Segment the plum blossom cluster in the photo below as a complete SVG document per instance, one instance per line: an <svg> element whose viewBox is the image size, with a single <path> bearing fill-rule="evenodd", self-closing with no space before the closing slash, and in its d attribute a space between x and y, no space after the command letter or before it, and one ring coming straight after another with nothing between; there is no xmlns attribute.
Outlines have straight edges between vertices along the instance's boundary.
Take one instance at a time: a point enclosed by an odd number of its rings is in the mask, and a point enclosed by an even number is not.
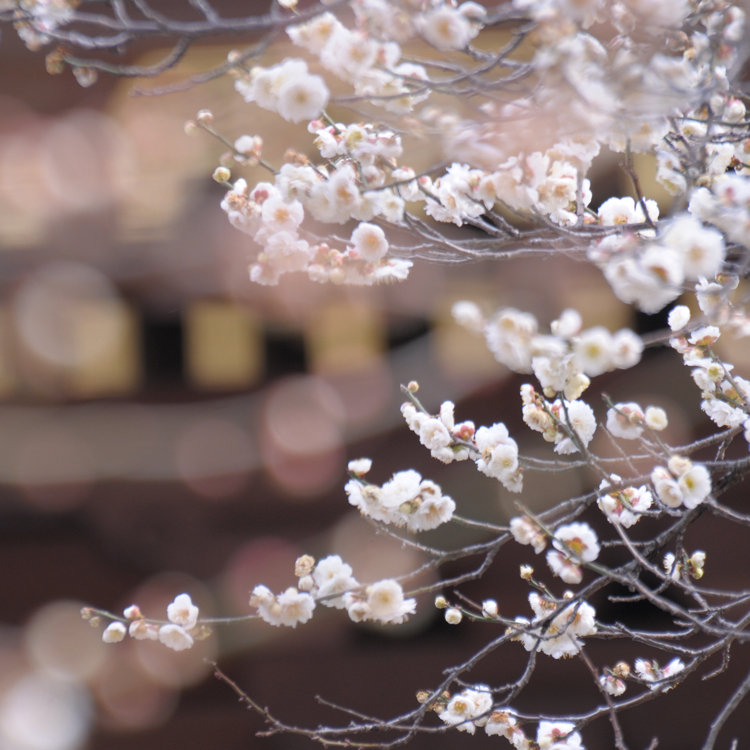
<svg viewBox="0 0 750 750"><path fill-rule="evenodd" d="M686 668L681 659L675 657L662 667L656 660L648 660L640 657L634 660L635 678L646 684L651 691L665 691L675 686L676 676ZM600 684L605 691L613 696L622 695L627 689L626 680L632 676L631 666L626 662L620 661L612 669L606 668L600 677Z"/></svg>
<svg viewBox="0 0 750 750"><path fill-rule="evenodd" d="M669 661L666 665L662 666L655 660L649 660L641 658L636 659L634 663L635 671L639 678L648 684L649 689L653 691L665 691L674 686L676 680L676 676L685 669L685 665L681 659L675 657Z"/></svg>
<svg viewBox="0 0 750 750"><path fill-rule="evenodd" d="M21 0L17 4L17 20L14 26L19 36L29 49L36 51L51 41L50 33L69 22L73 16L75 7L78 3L74 0Z"/></svg>
<svg viewBox="0 0 750 750"><path fill-rule="evenodd" d="M445 463L473 458L479 471L486 475L498 479L510 492L518 492L522 490L523 477L519 462L518 446L503 423L496 423L488 427L482 426L477 429L472 421L466 421L456 424L454 416L454 404L449 401L443 402L437 415L428 414L412 395L418 386L414 383L410 392L414 401L404 402L401 407L402 414L409 428L418 435L422 444L430 450L432 456Z"/></svg>
<svg viewBox="0 0 750 750"><path fill-rule="evenodd" d="M726 253L724 237L720 231L705 224L691 213L682 213L660 223L656 234L651 230L609 235L593 246L589 253L590 259L599 265L617 297L626 303L633 304L646 313L655 313L680 296L689 286L707 278L712 279L722 268Z"/></svg>
<svg viewBox="0 0 750 750"><path fill-rule="evenodd" d="M693 509L703 502L710 494L712 489L711 474L704 464L692 462L689 458L678 455L672 455L669 460L667 466L656 466L651 473L651 481L658 499L669 508L675 509L683 506L688 509Z"/></svg>
<svg viewBox="0 0 750 750"><path fill-rule="evenodd" d="M283 119L292 122L308 121L318 116L325 108L329 98L329 91L323 79L317 75L310 74L304 60L287 58L283 62L268 68L254 67L247 78L238 78L235 82L235 87L247 102L256 102L260 107L279 113Z"/></svg>
<svg viewBox="0 0 750 750"><path fill-rule="evenodd" d="M349 468L353 476L346 484L345 489L350 504L358 508L362 514L377 521L399 527L405 527L412 532L431 530L447 522L452 518L456 505L452 498L442 494L441 488L433 481L422 478L420 474L414 470L396 472L391 479L380 486L367 482L362 478L372 462L367 459L360 459L350 463Z"/></svg>
<svg viewBox="0 0 750 750"><path fill-rule="evenodd" d="M572 722L543 720L537 723L535 742L528 737L522 727L515 711L508 707L496 707L493 703L493 693L489 686L482 684L476 684L451 695L448 691L442 694L429 705L446 725L474 735L476 730L483 728L487 735L504 737L517 750L530 750L535 747L549 750L553 748L560 750L584 750L580 734L576 730L576 726ZM431 696L427 691L420 691L417 697L422 702L430 700Z"/></svg>
<svg viewBox="0 0 750 750"><path fill-rule="evenodd" d="M644 409L637 403L633 402L615 403L608 409L606 419L606 428L614 437L629 440L641 439L645 428L658 432L664 430L668 424L668 419L666 413L661 407L649 406Z"/></svg>
<svg viewBox="0 0 750 750"><path fill-rule="evenodd" d="M583 576L581 564L593 562L599 556L600 548L596 534L591 527L584 523L571 523L557 527L552 540L554 549L548 551L546 557L547 562L552 572L568 584L580 584Z"/></svg>
<svg viewBox="0 0 750 750"><path fill-rule="evenodd" d="M732 372L733 365L720 359L715 354L711 346L720 338L721 329L714 325L704 326L688 332L680 331L687 323L689 318L687 313L680 314L676 307L671 313L670 322L678 329L670 341L672 347L682 355L684 363L690 370L692 379L701 391L701 408L718 427L743 428L746 439L750 438L750 381Z"/></svg>
<svg viewBox="0 0 750 750"><path fill-rule="evenodd" d="M167 622L160 623L144 618L138 605L130 605L124 610L122 619L115 619L108 624L102 634L102 640L106 643L116 643L121 641L127 636L137 640L157 640L169 648L179 652L192 647L196 638L205 638L210 632L205 626L198 624L199 609L192 601L189 594L181 593L167 607Z"/></svg>
<svg viewBox="0 0 750 750"><path fill-rule="evenodd" d="M425 111L421 121L443 134L451 152L465 154L465 162L454 161L439 176L417 175L412 167L396 163L402 152L399 138L390 130L379 134L373 124L317 122L329 100L329 90L321 77L310 73L304 59L290 58L269 68L236 69L236 87L243 97L293 122L308 121L324 163L313 167L305 158L287 161L276 174L287 172L294 182L295 197L317 222L336 223L380 217L388 224L403 222L406 201L421 203L427 215L440 222L480 222L500 204L520 214L537 214L560 224L580 225L591 198L586 172L602 145L639 141L643 151L664 140L675 96L656 96L655 91L686 91L707 67L706 46L697 39L681 59L663 53L659 44L651 59L639 60L621 49L611 54L588 30L605 10L598 2L583 10L568 3L519 1L513 4L540 24L546 42L533 61L539 75L556 78L565 69L565 82L578 90L587 127L540 150L498 148L487 133L477 133L461 118L437 108ZM417 13L386 2L353 3L354 27L350 28L330 11L286 29L291 42L317 58L323 69L351 84L355 96L395 113L409 112L443 84L422 65L404 59L403 44L420 36L439 51L464 50L479 33L488 15L484 7L471 1L457 6L437 1ZM610 235L593 252L621 297L654 305L664 297L674 299L682 281L707 272L724 250L716 239L699 260L694 258L699 243L686 247L683 235L696 227L694 216L685 215L652 251L636 255L627 250L629 236ZM375 270L348 263L349 253L320 243L314 262L299 243L281 242L281 250L273 245L252 268L251 277L261 283L274 283L286 271L307 270L313 279L355 284L404 278L409 267L391 260ZM637 19L640 28L680 27L686 16L686 3L672 13L655 13L653 19L637 4L619 3L613 22L628 35ZM628 197L606 201L596 217L602 225L637 225L647 220L641 207L647 205L649 224L659 216L653 200L635 203ZM490 98L483 106L489 122L505 122L509 117L528 116L529 101L520 100L499 108ZM630 103L614 82L625 78L628 93L632 88L634 67L643 80L638 92L650 92L648 102ZM662 267L649 265L660 247L669 248L666 278L657 278ZM742 18L726 19L718 13L706 25L725 23L735 31ZM627 126L623 113L642 113L648 113ZM592 97L599 116L592 118ZM571 117L569 96L564 111ZM267 248L263 235L254 239ZM735 104L732 117L741 116ZM637 267L646 268L638 279ZM658 286L662 296L652 294Z"/></svg>
<svg viewBox="0 0 750 750"><path fill-rule="evenodd" d="M353 575L352 568L337 555L330 555L317 561L310 555L304 555L295 562L295 574L299 577L298 587L290 587L280 594L275 596L265 585L256 585L250 598L250 605L256 608L258 615L270 625L294 627L311 619L317 604L346 610L351 620L355 622L371 621L387 624L400 624L416 611L416 599L405 597L401 584L392 579L384 579L368 585L360 584Z"/></svg>
<svg viewBox="0 0 750 750"><path fill-rule="evenodd" d="M723 169L709 181L710 187L702 186L696 188L690 193L689 211L701 220L713 225L725 233L730 241L746 247L750 244L750 211L748 207L750 199L750 169L750 145L745 137L738 135L736 140L732 139L721 145L732 147L735 151L729 163L735 168L729 171ZM741 120L746 117L744 106L739 100L732 100L737 111L741 108Z"/></svg>
<svg viewBox="0 0 750 750"><path fill-rule="evenodd" d="M419 188L425 201L424 211L436 221L459 226L476 221L499 205L508 206L519 214L539 214L559 225L575 225L581 212L592 201L589 180L583 177L581 162L589 164L598 151L596 144L560 142L543 152L521 153L509 157L492 170L473 168L466 164L453 163L437 178L424 177L419 180ZM440 120L440 127L451 129L451 123ZM486 106L487 114L493 116L492 107ZM454 123L453 127L460 131L460 126Z"/></svg>
<svg viewBox="0 0 750 750"><path fill-rule="evenodd" d="M725 208L714 196L726 193L726 185L741 185L742 179L737 180L734 173L746 175L750 146L745 139L742 124L746 117L746 108L744 102L726 90L726 82L721 82L721 90L717 90L710 100L710 107L714 118L706 119L705 111L690 110L674 122L675 130L668 140L662 142L657 151L657 180L674 195L689 192L689 163L697 150L704 154L702 186L692 189L690 212L725 231L730 239L739 242L747 239L741 224L732 226L729 222L730 217L741 221L743 217L730 192ZM744 21L735 16L735 26L729 33L736 33L737 21ZM733 8L728 12L734 16L739 9Z"/></svg>
<svg viewBox="0 0 750 750"><path fill-rule="evenodd" d="M539 554L546 549L548 540L551 538L553 549L548 550L546 558L550 570L568 584L580 584L583 576L581 565L595 561L599 557L600 547L596 533L588 524L580 522L560 525L552 532L547 530L538 522L527 515L511 518L510 530L513 537L519 544L532 546L535 552Z"/></svg>
<svg viewBox="0 0 750 750"><path fill-rule="evenodd" d="M552 403L546 399L529 384L523 384L521 390L523 420L533 430L540 433L545 441L553 443L555 452L564 455L586 450L594 435L597 425L593 409L584 401L580 399L570 400L556 398Z"/></svg>
<svg viewBox="0 0 750 750"><path fill-rule="evenodd" d="M401 584L394 579L385 579L369 584L360 584L353 575L352 568L337 555L330 555L317 561L311 555L304 555L295 562L295 574L299 579L297 587L290 587L276 595L266 585L258 584L252 590L249 603L263 621L273 626L295 627L310 620L318 604L345 610L353 622L371 621L386 624L401 624L416 610L416 599L405 597ZM199 622L199 610L188 593L181 593L168 605L166 622L145 618L138 605L131 605L124 610L122 618L105 612L94 616L88 607L83 611L84 617L96 624L103 614L110 620L101 635L104 643L117 643L129 636L134 639L159 641L170 649L180 651L191 648L196 640L208 637L212 633L206 622Z"/></svg>
<svg viewBox="0 0 750 750"><path fill-rule="evenodd" d="M670 578L676 580L682 576L686 576L695 580L699 580L703 577L707 554L702 550L696 550L689 556L683 551L679 560L672 552L665 553L662 564L665 571Z"/></svg>
<svg viewBox="0 0 750 750"><path fill-rule="evenodd" d="M327 177L313 167L285 165L276 177L274 184L263 182L251 189L243 178L237 179L220 203L233 226L250 235L263 249L250 269L250 280L263 284L276 284L283 274L295 271L306 271L312 280L365 285L405 278L411 265L411 261L387 257L389 244L381 227L367 221L360 221L351 234L349 244L343 249L332 248L327 242L305 240L302 224L307 210L316 218L325 211L329 222L334 213L344 210L345 216L341 221L351 218L355 205L361 204L356 174L351 166L345 165ZM368 209L356 213L371 218L376 212L371 204Z"/></svg>
<svg viewBox="0 0 750 750"><path fill-rule="evenodd" d="M635 525L640 519L653 505L653 496L647 485L633 486L625 486L620 476L612 473L608 479L603 479L599 486L599 493L597 504L610 522L618 524L625 528L629 528ZM620 488L610 490L610 488L616 485Z"/></svg>
<svg viewBox="0 0 750 750"><path fill-rule="evenodd" d="M578 653L582 645L581 638L597 633L595 609L585 601L577 600L572 592L566 590L561 601L537 592L531 592L528 597L529 603L534 613L534 618L516 617L512 631L527 651L540 651L556 659L573 656Z"/></svg>
<svg viewBox="0 0 750 750"><path fill-rule="evenodd" d="M446 463L474 458L478 469L487 475L497 477L510 491L520 491L522 479L518 463L518 445L510 436L504 424L498 423L477 429L472 421L465 421L456 425L454 415L454 404L448 400L441 405L438 415L429 415L412 395L418 387L414 382L410 391L413 401L403 403L401 409L403 417L412 431L419 435L421 443L430 450L432 456Z"/></svg>
<svg viewBox="0 0 750 750"><path fill-rule="evenodd" d="M525 374L533 372L549 399L562 392L567 400L578 399L590 383L590 378L615 369L627 369L639 363L643 349L642 341L631 329L622 329L613 334L601 325L583 330L581 315L575 309L567 309L550 325L551 333L540 333L537 319L533 314L512 308L500 308L487 319L476 304L468 301L460 301L453 306L453 315L457 322L472 331L483 334L488 348L496 359L514 372Z"/></svg>

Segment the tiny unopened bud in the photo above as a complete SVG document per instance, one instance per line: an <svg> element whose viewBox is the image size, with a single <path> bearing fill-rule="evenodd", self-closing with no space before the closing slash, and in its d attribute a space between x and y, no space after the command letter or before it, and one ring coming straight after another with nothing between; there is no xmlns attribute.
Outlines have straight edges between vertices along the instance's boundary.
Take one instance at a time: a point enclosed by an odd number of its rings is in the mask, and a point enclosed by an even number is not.
<svg viewBox="0 0 750 750"><path fill-rule="evenodd" d="M697 580L701 579L704 574L704 569L706 557L705 552L699 550L694 552L688 560L688 571L690 576Z"/></svg>
<svg viewBox="0 0 750 750"><path fill-rule="evenodd" d="M213 631L211 627L205 624L201 624L189 631L194 640L205 640L213 635Z"/></svg>
<svg viewBox="0 0 750 750"><path fill-rule="evenodd" d="M197 114L196 118L198 123L205 125L212 123L214 118L213 114L210 110L206 109L201 109Z"/></svg>
<svg viewBox="0 0 750 750"><path fill-rule="evenodd" d="M520 565L520 576L523 580L528 581L533 577L534 570L532 566L528 565Z"/></svg>
<svg viewBox="0 0 750 750"><path fill-rule="evenodd" d="M435 599L435 607L439 609L443 609L448 608L449 604L446 598L442 595L438 595Z"/></svg>
<svg viewBox="0 0 750 750"><path fill-rule="evenodd" d="M60 74L65 70L65 65L62 48L56 48L45 57L45 65L47 73L51 75L56 75Z"/></svg>
<svg viewBox="0 0 750 750"><path fill-rule="evenodd" d="M412 393L416 393L419 389L419 385L417 381L411 380L407 385L407 390Z"/></svg>
<svg viewBox="0 0 750 750"><path fill-rule="evenodd" d="M311 574L316 562L314 557L308 554L306 554L299 557L295 562L294 572L295 576L299 578Z"/></svg>
<svg viewBox="0 0 750 750"><path fill-rule="evenodd" d="M94 610L90 607L82 607L80 611L80 615L82 619L87 621L91 619L94 614Z"/></svg>
<svg viewBox="0 0 750 750"><path fill-rule="evenodd" d="M312 575L305 575L300 577L298 583L298 587L299 591L311 592L314 587L314 580Z"/></svg>
<svg viewBox="0 0 750 750"><path fill-rule="evenodd" d="M494 618L498 616L499 609L496 600L492 599L488 599L482 602L482 613L487 617Z"/></svg>
<svg viewBox="0 0 750 750"><path fill-rule="evenodd" d="M445 612L445 619L448 624L455 625L459 624L463 618L463 614L458 608L454 607L449 607Z"/></svg>
<svg viewBox="0 0 750 750"><path fill-rule="evenodd" d="M185 121L184 129L185 135L192 136L199 132L198 126L196 122L192 120Z"/></svg>
<svg viewBox="0 0 750 750"><path fill-rule="evenodd" d="M123 614L125 618L130 619L137 619L142 618L142 614L140 609L138 605L132 604L124 609Z"/></svg>
<svg viewBox="0 0 750 750"><path fill-rule="evenodd" d="M416 694L416 698L419 704L423 704L429 700L431 695L430 691L424 690L419 690Z"/></svg>
<svg viewBox="0 0 750 750"><path fill-rule="evenodd" d="M629 664L624 661L619 661L612 669L612 673L617 677L624 679L626 679L630 674L631 669Z"/></svg>
<svg viewBox="0 0 750 750"><path fill-rule="evenodd" d="M81 87L87 88L93 85L98 79L98 73L95 69L88 67L74 67L73 72L74 76Z"/></svg>
<svg viewBox="0 0 750 750"><path fill-rule="evenodd" d="M227 167L223 166L219 166L213 171L212 177L216 182L221 183L226 183L230 180L231 176L231 171Z"/></svg>
<svg viewBox="0 0 750 750"><path fill-rule="evenodd" d="M350 460L347 466L348 471L355 476L360 477L364 476L368 472L369 472L372 466L372 460L368 458L362 458Z"/></svg>

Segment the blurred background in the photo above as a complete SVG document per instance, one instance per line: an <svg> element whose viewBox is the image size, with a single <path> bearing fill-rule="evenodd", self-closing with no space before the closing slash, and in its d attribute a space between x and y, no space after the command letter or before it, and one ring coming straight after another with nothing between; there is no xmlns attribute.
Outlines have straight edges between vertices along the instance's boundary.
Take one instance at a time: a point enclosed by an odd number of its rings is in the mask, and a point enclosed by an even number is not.
<svg viewBox="0 0 750 750"><path fill-rule="evenodd" d="M210 677L213 658L247 693L290 723L347 722L349 716L320 706L315 696L383 717L413 708L415 691L439 683L442 668L464 659L492 635L479 626L448 627L426 600L409 626L397 629L356 627L336 610L292 632L254 623L223 628L188 652L174 653L158 645L132 641L108 647L78 613L83 604L119 611L136 601L147 615L160 617L176 594L188 590L205 615L244 614L250 589L259 582L277 591L294 584L293 565L298 554L341 554L362 581L394 575L420 564L416 553L377 533L348 507L343 489L348 459L372 456L375 482L410 466L441 483L464 515L504 522L517 511L503 489L465 464L447 468L431 460L399 418L399 384L418 379L423 403L434 411L445 398L458 401L457 417L483 424L504 420L526 453L546 453L521 427L517 380L492 360L481 343L452 324L451 303L467 297L491 310L509 304L535 313L544 327L568 305L582 310L585 325L656 327L660 321L636 319L608 293L596 270L567 259L441 266L417 263L407 283L381 288L336 288L286 276L278 287L250 286L246 267L258 248L228 224L219 206L223 190L209 178L222 149L205 135L186 137L183 124L201 108L213 109L219 128L232 138L260 132L277 160L300 134L234 96L230 79L158 97L133 95L134 82L104 78L90 89L79 88L71 75L47 76L42 56L30 54L8 31L0 47L0 750L299 747L310 743L288 736L256 739L263 723L240 706L227 686ZM692 385L670 356L653 356L645 371L602 377L602 386L622 400L639 399L668 408L674 443L696 436L681 404L696 402ZM502 614L526 614L525 592L515 573L527 550L507 549L481 586L466 586L466 594L498 597ZM582 664L544 664L544 679L526 707L553 701L560 712L577 707L577 688L560 691L559 675L595 699ZM553 480L528 476L525 503L539 509L590 486L592 476L570 473ZM526 660L521 647L485 664L477 677L497 684L518 678ZM179 77L221 63L229 47L202 46L188 56ZM477 541L481 536L455 529L430 535L435 545ZM621 178L605 161L598 178L602 196ZM416 747L453 747L455 734L417 739ZM645 745L655 728L622 721ZM598 728L604 747L611 732L603 722ZM477 736L476 747L498 743Z"/></svg>

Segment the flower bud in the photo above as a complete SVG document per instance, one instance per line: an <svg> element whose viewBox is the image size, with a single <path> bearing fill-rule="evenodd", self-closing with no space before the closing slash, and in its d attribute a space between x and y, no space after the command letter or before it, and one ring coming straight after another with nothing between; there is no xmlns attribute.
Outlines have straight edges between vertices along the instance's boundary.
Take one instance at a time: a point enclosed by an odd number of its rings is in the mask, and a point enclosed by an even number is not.
<svg viewBox="0 0 750 750"><path fill-rule="evenodd" d="M227 167L223 166L219 166L213 171L212 177L216 182L221 183L225 183L229 181L231 177L231 171Z"/></svg>
<svg viewBox="0 0 750 750"><path fill-rule="evenodd" d="M492 599L488 599L482 602L482 612L485 617L496 618L498 614L499 609L496 600Z"/></svg>
<svg viewBox="0 0 750 750"><path fill-rule="evenodd" d="M315 566L315 558L308 554L306 554L299 557L295 562L294 575L299 578L310 574Z"/></svg>
<svg viewBox="0 0 750 750"><path fill-rule="evenodd" d="M458 608L454 607L449 607L445 612L445 618L446 622L452 625L456 625L460 623L463 618L463 614Z"/></svg>
<svg viewBox="0 0 750 750"><path fill-rule="evenodd" d="M630 674L631 669L629 664L624 661L619 661L612 669L612 673L619 678L626 679Z"/></svg>

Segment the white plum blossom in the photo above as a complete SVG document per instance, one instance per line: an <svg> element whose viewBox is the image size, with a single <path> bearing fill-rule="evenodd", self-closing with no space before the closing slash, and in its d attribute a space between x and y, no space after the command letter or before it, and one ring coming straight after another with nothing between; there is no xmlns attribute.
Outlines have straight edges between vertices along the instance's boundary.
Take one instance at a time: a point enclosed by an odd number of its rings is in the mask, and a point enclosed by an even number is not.
<svg viewBox="0 0 750 750"><path fill-rule="evenodd" d="M159 628L156 624L147 622L142 618L132 620L128 628L128 635L137 640L159 640Z"/></svg>
<svg viewBox="0 0 750 750"><path fill-rule="evenodd" d="M124 623L117 621L113 621L105 628L102 634L102 641L106 643L117 643L122 641L125 637L128 631L128 630Z"/></svg>
<svg viewBox="0 0 750 750"><path fill-rule="evenodd" d="M481 333L485 324L485 319L478 305L470 301L462 300L454 303L451 310L454 320L460 325L476 333Z"/></svg>
<svg viewBox="0 0 750 750"><path fill-rule="evenodd" d="M582 580L582 571L579 563L591 562L597 558L600 550L598 540L594 531L585 523L576 522L558 527L555 531L552 541L555 549L547 551L546 560L553 573L569 584L579 584Z"/></svg>
<svg viewBox="0 0 750 750"><path fill-rule="evenodd" d="M491 736L495 735L502 736L509 740L514 747L527 747L527 741L525 736L520 728L514 715L508 709L495 709L490 714L486 721L484 727L486 734Z"/></svg>
<svg viewBox="0 0 750 750"><path fill-rule="evenodd" d="M173 602L168 605L167 610L167 616L170 622L181 626L187 630L191 629L196 625L199 614L199 608L193 604L190 596L186 593L182 593L175 598Z"/></svg>
<svg viewBox="0 0 750 750"><path fill-rule="evenodd" d="M566 583L576 585L581 583L583 578L583 572L580 566L572 559L568 556L556 550L548 550L546 557L547 563L552 573L560 578Z"/></svg>
<svg viewBox="0 0 750 750"><path fill-rule="evenodd" d="M253 590L250 600L250 605L256 608L259 615L264 621L273 626L286 626L294 628L297 624L306 622L312 617L315 606L315 600L309 592L301 592L292 586L288 588L278 596L273 594L266 586L259 584Z"/></svg>
<svg viewBox="0 0 750 750"><path fill-rule="evenodd" d="M476 36L480 29L478 25L474 23L458 9L453 8L447 5L441 5L416 18L416 25L420 32L428 42L438 49L444 50L463 49Z"/></svg>
<svg viewBox="0 0 750 750"><path fill-rule="evenodd" d="M293 43L315 54L319 55L335 31L343 27L341 23L331 12L325 12L304 23L291 26L287 29L287 33Z"/></svg>
<svg viewBox="0 0 750 750"><path fill-rule="evenodd" d="M680 252L685 279L696 281L701 277L712 278L721 268L725 255L725 247L722 234L715 229L705 226L691 214L681 214L670 221L661 238L666 245Z"/></svg>
<svg viewBox="0 0 750 750"><path fill-rule="evenodd" d="M538 554L546 548L547 543L547 539L546 535L540 527L531 519L527 516L519 516L511 519L510 524L510 530L515 540L520 544L527 545L531 545L536 553Z"/></svg>
<svg viewBox="0 0 750 750"><path fill-rule="evenodd" d="M401 527L406 527L409 531L418 532L432 529L450 520L455 510L455 503L450 497L443 495L439 486L430 480L424 479L414 470L398 471L382 488L355 478L348 481L345 488L350 503L359 509L361 513L375 520Z"/></svg>
<svg viewBox="0 0 750 750"><path fill-rule="evenodd" d="M641 437L645 420L644 413L639 404L632 402L626 403L619 403L608 409L606 427L612 435L619 438L632 440Z"/></svg>
<svg viewBox="0 0 750 750"><path fill-rule="evenodd" d="M597 537L595 533L587 523L575 522L558 527L554 532L553 543L554 547L565 554L583 562L592 562L598 557L600 549Z"/></svg>
<svg viewBox="0 0 750 750"><path fill-rule="evenodd" d="M487 685L476 685L471 688L466 688L459 693L452 696L448 702L444 710L439 713L439 718L445 723L469 734L474 734L477 727L483 727L487 721L493 704L492 693Z"/></svg>
<svg viewBox="0 0 750 750"><path fill-rule="evenodd" d="M388 242L382 229L379 226L362 221L352 233L351 238L351 242L354 250L365 260L371 262L376 262L385 256L388 251Z"/></svg>
<svg viewBox="0 0 750 750"><path fill-rule="evenodd" d="M673 508L679 507L683 502L683 498L682 493L676 480L665 467L658 466L653 469L650 477L658 499L668 507Z"/></svg>
<svg viewBox="0 0 750 750"><path fill-rule="evenodd" d="M480 453L480 457L476 459L477 468L486 475L499 479L508 490L515 492L520 492L522 488L522 477L518 463L518 445L509 435L507 429L503 423L497 423L489 427L481 427L476 431L475 438L477 448Z"/></svg>
<svg viewBox="0 0 750 750"><path fill-rule="evenodd" d="M711 491L711 475L703 464L694 464L678 476L677 484L682 494L683 504L688 509L693 508L704 501Z"/></svg>
<svg viewBox="0 0 750 750"><path fill-rule="evenodd" d="M314 585L313 593L317 601L324 605L342 609L346 607L343 594L358 587L360 583L352 576L352 568L337 555L330 555L318 561L312 573Z"/></svg>
<svg viewBox="0 0 750 750"><path fill-rule="evenodd" d="M170 623L163 625L159 628L158 635L159 641L164 645L173 650L178 651L186 650L192 647L194 643L193 637L185 628L179 625Z"/></svg>
<svg viewBox="0 0 750 750"><path fill-rule="evenodd" d="M570 604L565 605L536 592L532 592L528 598L535 617L533 621L520 617L515 618L518 633L517 637L527 651L539 650L555 659L575 655L582 648L580 639L597 631L594 608L585 601L574 601L574 596L570 591L564 594L563 601L572 600ZM545 621L544 625L533 626L536 621Z"/></svg>
<svg viewBox="0 0 750 750"><path fill-rule="evenodd" d="M299 122L312 119L319 115L328 103L329 93L327 86L320 76L308 73L306 61L298 59L287 59L281 63L270 68L256 68L251 71L249 80L238 79L234 85L246 101L255 102L263 108L278 112L283 118L291 122Z"/></svg>
<svg viewBox="0 0 750 750"><path fill-rule="evenodd" d="M589 444L596 430L596 421L593 411L589 405L583 401L579 400L561 402L558 400L552 405L552 409L563 428L555 436L555 452L562 454L569 454L579 451L578 443L585 447ZM576 440L568 435L565 428L570 429L575 433Z"/></svg>
<svg viewBox="0 0 750 750"><path fill-rule="evenodd" d="M600 495L597 502L600 508L611 523L620 523L624 528L629 528L639 521L643 513L652 507L654 497L644 484L639 487L628 486L622 489L613 490L605 494ZM601 492L611 486L609 481L605 479L598 485ZM621 483L621 479L617 474L612 474L609 479L614 483Z"/></svg>
<svg viewBox="0 0 750 750"><path fill-rule="evenodd" d="M690 311L688 307L684 305L678 305L673 307L668 316L668 323L671 330L676 332L685 328L690 320Z"/></svg>
<svg viewBox="0 0 750 750"><path fill-rule="evenodd" d="M398 582L392 579L384 579L366 587L363 595L352 593L344 594L348 613L351 619L357 622L370 620L388 624L398 624L403 622L416 610L416 600L412 598L405 599L402 587Z"/></svg>
<svg viewBox="0 0 750 750"><path fill-rule="evenodd" d="M685 669L685 665L680 658L676 657L671 660L662 668L657 661L640 658L636 659L634 663L635 671L640 678L649 684L649 688L653 691L659 690L665 691L674 685L674 677Z"/></svg>
<svg viewBox="0 0 750 750"><path fill-rule="evenodd" d="M599 223L606 225L615 225L637 223L642 223L646 220L641 203L636 203L632 197L627 196L622 198L612 197L603 202L597 212ZM652 200L645 200L649 216L652 221L658 220L659 212L658 204Z"/></svg>
<svg viewBox="0 0 750 750"><path fill-rule="evenodd" d="M660 501L670 508L677 508L683 505L687 508L691 509L702 503L711 493L711 474L703 464L694 463L688 459L680 456L673 456L669 462L669 468L658 466L653 469L651 475L651 480Z"/></svg>
<svg viewBox="0 0 750 750"><path fill-rule="evenodd" d="M600 675L599 681L601 686L609 695L616 696L622 695L627 689L626 683L618 676L610 672Z"/></svg>
<svg viewBox="0 0 750 750"><path fill-rule="evenodd" d="M539 722L536 740L538 747L542 750L584 750L581 737L573 723L564 721L546 721L544 720Z"/></svg>

